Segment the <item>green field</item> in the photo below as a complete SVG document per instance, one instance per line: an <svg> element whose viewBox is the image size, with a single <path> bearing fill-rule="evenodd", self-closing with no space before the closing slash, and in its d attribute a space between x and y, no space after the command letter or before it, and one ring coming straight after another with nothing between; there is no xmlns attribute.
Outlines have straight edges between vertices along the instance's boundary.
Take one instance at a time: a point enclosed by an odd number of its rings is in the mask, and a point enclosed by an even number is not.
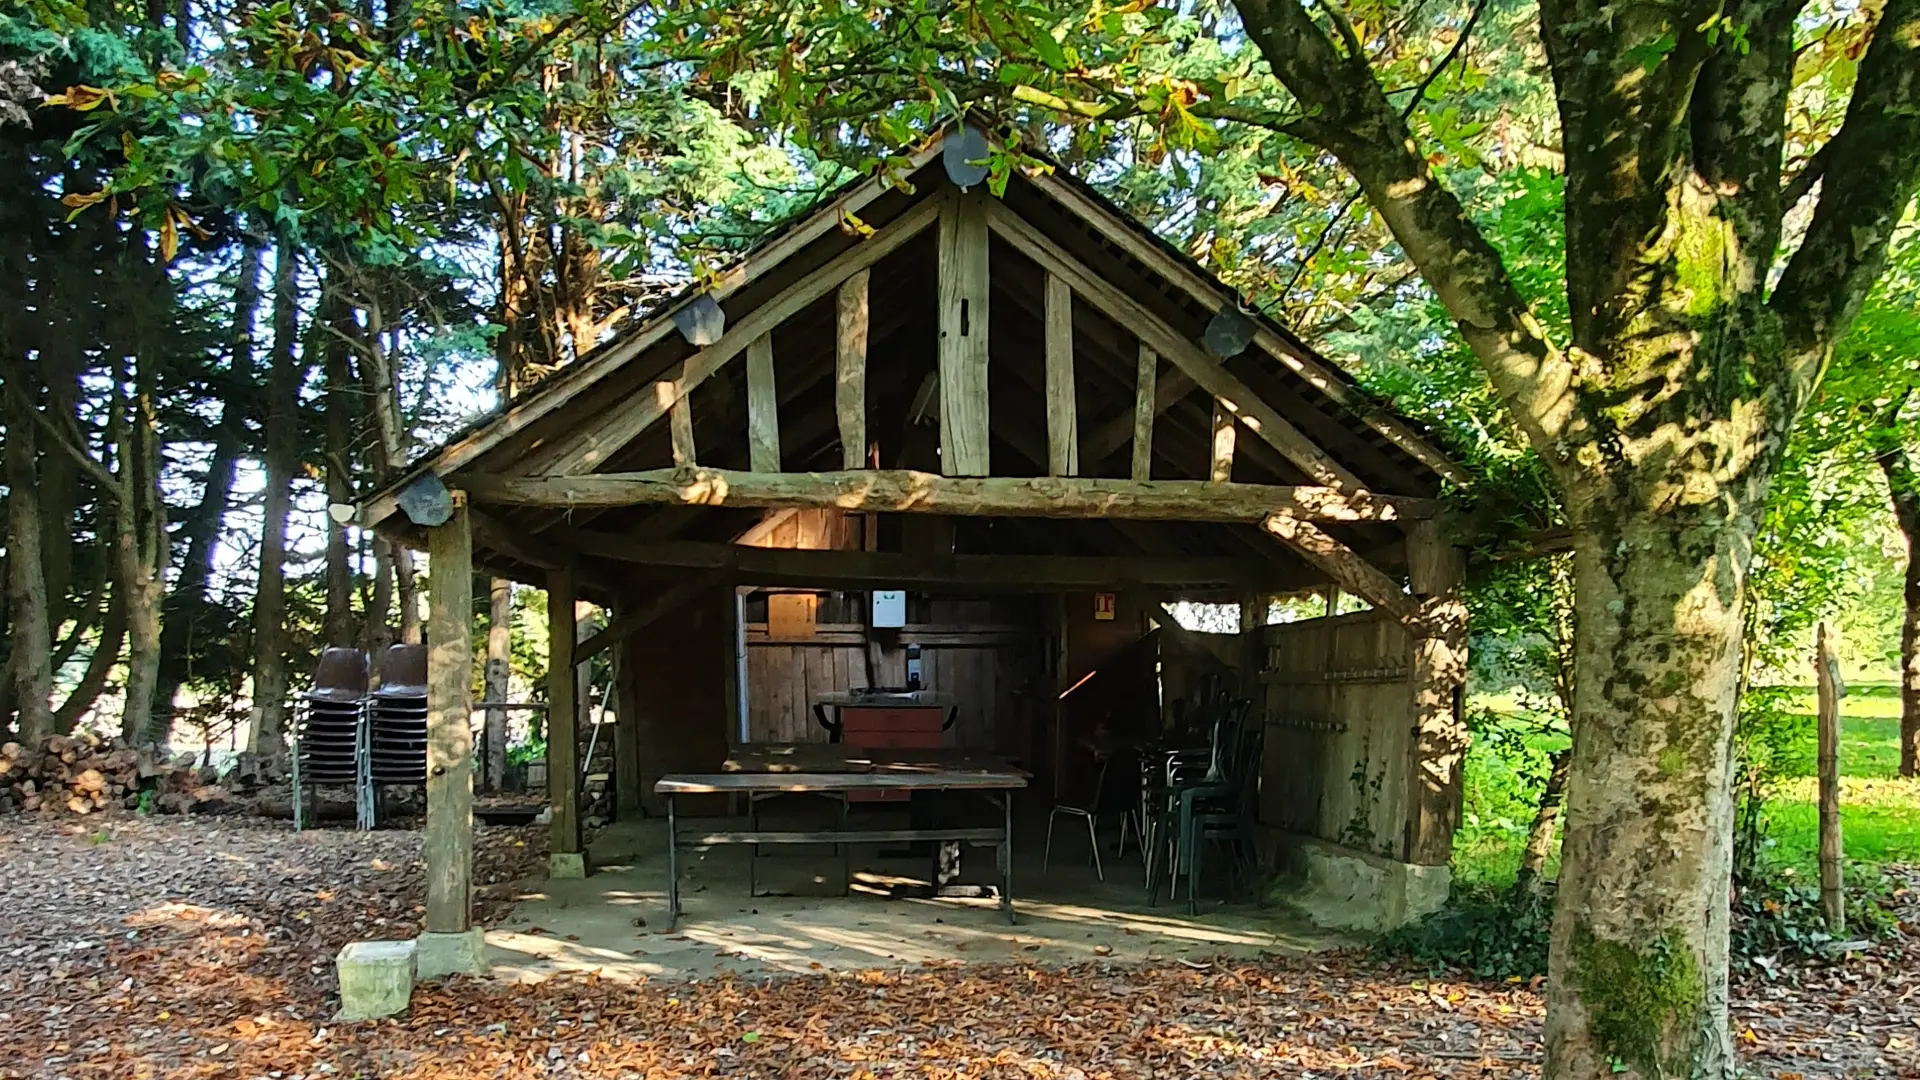
<svg viewBox="0 0 1920 1080"><path fill-rule="evenodd" d="M1842 835L1847 856L1864 861L1920 863L1920 780L1898 778L1900 704L1896 687L1889 684L1861 684L1851 687L1842 704ZM1771 852L1774 863L1811 869L1814 865L1817 837L1816 743L1813 694L1804 695L1804 738L1796 743L1791 772L1795 773L1769 808L1769 835L1776 846Z"/></svg>
<svg viewBox="0 0 1920 1080"><path fill-rule="evenodd" d="M1842 707L1842 827L1847 857L1863 861L1920 863L1920 780L1897 778L1900 699L1893 685L1866 683L1851 687ZM1525 781L1526 769L1542 770L1545 753L1565 744L1565 737L1523 733L1517 724L1510 739L1477 738L1468 758L1464 823L1456 839L1454 867L1458 881L1499 887L1513 881L1533 811L1532 794L1538 787ZM1811 873L1817 845L1815 700L1810 689L1804 696L1804 712L1788 756L1788 776L1767 808L1768 858L1774 865Z"/></svg>

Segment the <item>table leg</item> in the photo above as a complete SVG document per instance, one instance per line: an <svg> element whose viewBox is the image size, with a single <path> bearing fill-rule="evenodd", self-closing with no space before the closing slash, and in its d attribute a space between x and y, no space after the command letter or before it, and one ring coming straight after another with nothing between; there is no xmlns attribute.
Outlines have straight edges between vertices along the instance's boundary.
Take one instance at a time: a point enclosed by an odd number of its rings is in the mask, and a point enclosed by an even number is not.
<svg viewBox="0 0 1920 1080"><path fill-rule="evenodd" d="M667 896L668 910L667 929L671 930L675 928L680 909L677 857L678 847L675 794L669 793L667 797L668 859L668 883Z"/></svg>
<svg viewBox="0 0 1920 1080"><path fill-rule="evenodd" d="M1013 880L1013 790L1006 790L1002 795L1004 830L1000 849L1003 877L1000 906L1008 924L1014 924L1016 920L1012 900Z"/></svg>

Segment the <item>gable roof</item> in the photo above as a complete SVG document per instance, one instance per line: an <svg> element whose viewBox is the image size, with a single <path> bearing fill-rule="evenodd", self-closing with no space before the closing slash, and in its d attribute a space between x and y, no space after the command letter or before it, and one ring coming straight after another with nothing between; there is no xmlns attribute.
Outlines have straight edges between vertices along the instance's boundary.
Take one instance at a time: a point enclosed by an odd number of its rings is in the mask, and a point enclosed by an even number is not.
<svg viewBox="0 0 1920 1080"><path fill-rule="evenodd" d="M851 181L819 206L767 235L713 282L664 302L595 349L425 455L362 504L362 523L404 531L396 496L428 473L445 478L464 471L537 475L555 470L576 474L664 459L667 403L642 401L667 379L689 384L682 393L707 395L713 408L690 407L688 440L703 440L702 463L745 454L746 432L717 429L738 389L718 370L741 349L696 349L676 325L701 309L723 311L729 342L748 326L780 339L771 347L782 369L813 363L807 379L781 379L781 409L798 409L819 431L793 424L786 468L806 467L833 445L832 362L831 291L799 288L814 271L854 261L873 270L875 339L894 342L897 364L875 372L887 414L928 412L926 371L932 352L917 311L931 308L932 243L916 230L931 221L938 193L954 188L939 161L950 131L944 128L908 157L902 183L880 176ZM1092 266L1121 293L1190 343L1222 312L1237 312L1251 330L1249 347L1219 365L1277 410L1276 425L1294 427L1326 451L1331 467L1381 493L1431 497L1445 484L1469 479L1416 425L1377 400L1278 322L1242 308L1234 291L1083 182L1057 167L1012 176L1000 204L1031 228L1035 241ZM1099 313L1075 307L1075 348L1103 357L1079 392L1106 410L1080 410L1084 463L1094 475L1132 440L1131 389L1131 334ZM1047 271L996 237L993 322L997 366L1002 335L1027 339ZM1045 461L1045 409L1009 400L995 387L993 434L1009 458ZM1166 417L1179 419L1156 455L1190 454L1208 395L1174 370L1160 382ZM1317 482L1263 444L1243 438L1245 467L1268 483ZM679 528L660 520L701 510L650 510L647 531L673 536ZM530 534L568 524L529 511L520 522ZM1031 373L1017 366L994 378L1016 384ZM828 378L823 397L816 371L823 354ZM1022 525L1031 536L1064 523Z"/></svg>

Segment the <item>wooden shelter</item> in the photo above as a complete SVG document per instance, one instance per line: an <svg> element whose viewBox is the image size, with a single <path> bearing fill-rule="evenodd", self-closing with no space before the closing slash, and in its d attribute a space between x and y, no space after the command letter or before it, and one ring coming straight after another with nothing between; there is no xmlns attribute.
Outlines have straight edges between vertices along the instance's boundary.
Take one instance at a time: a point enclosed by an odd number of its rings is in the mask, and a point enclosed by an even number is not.
<svg viewBox="0 0 1920 1080"><path fill-rule="evenodd" d="M715 764L731 739L809 739L806 698L824 689L897 682L915 651L925 679L970 700L959 738L1032 759L1048 756L1047 711L1109 660L1136 646L1163 599L1261 597L1335 587L1372 605L1367 612L1281 627L1252 620L1241 640L1195 647L1268 703L1262 815L1273 829L1407 865L1445 866L1458 813L1465 614L1457 594L1463 562L1437 521L1440 489L1468 478L1424 436L1281 326L1242 309L1232 291L1062 170L1015 172L1000 197L987 190L980 133L950 127L887 176L861 180L759 244L726 273L643 319L424 458L362 506L363 521L431 553L430 931L464 931L469 850L469 622L475 569L547 587L552 618L549 746L556 873L585 872L575 794L575 665L606 649L620 648L618 789L623 812L641 809L653 774ZM865 625L864 590L905 589L914 597L907 626L881 634ZM610 607L610 625L580 642L572 613L576 597ZM1106 692L1153 695L1152 678Z"/></svg>

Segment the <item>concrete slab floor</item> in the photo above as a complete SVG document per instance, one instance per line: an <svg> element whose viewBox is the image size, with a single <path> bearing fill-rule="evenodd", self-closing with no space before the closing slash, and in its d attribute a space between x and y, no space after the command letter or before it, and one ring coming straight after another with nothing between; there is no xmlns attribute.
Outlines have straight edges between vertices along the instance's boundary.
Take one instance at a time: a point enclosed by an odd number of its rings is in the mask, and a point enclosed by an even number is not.
<svg viewBox="0 0 1920 1080"><path fill-rule="evenodd" d="M1187 917L1182 898L1147 907L1141 860L1135 851L1117 859L1109 837L1102 837L1106 882L1098 881L1087 857L1085 833L1073 833L1063 818L1051 867L1041 873L1041 824L1017 830L1014 890L1018 924L1007 926L993 898L895 898L886 892L903 864L867 853L848 856L853 880L848 896L749 896L749 848L733 846L693 853L682 871L682 916L675 931L666 931L665 823L658 820L616 824L601 832L590 852L594 872L586 879L529 883L510 917L487 931L488 959L496 978L535 982L561 972L593 972L617 980L702 978L723 973L762 974L1007 962L1066 964L1100 957L1119 962L1196 962L1219 955L1246 957L1273 952L1299 953L1351 944L1353 940L1315 927L1297 912L1203 899L1199 918ZM994 881L992 848L970 850L962 880ZM811 868L828 866L832 858L815 856ZM771 860L760 860L763 888Z"/></svg>

